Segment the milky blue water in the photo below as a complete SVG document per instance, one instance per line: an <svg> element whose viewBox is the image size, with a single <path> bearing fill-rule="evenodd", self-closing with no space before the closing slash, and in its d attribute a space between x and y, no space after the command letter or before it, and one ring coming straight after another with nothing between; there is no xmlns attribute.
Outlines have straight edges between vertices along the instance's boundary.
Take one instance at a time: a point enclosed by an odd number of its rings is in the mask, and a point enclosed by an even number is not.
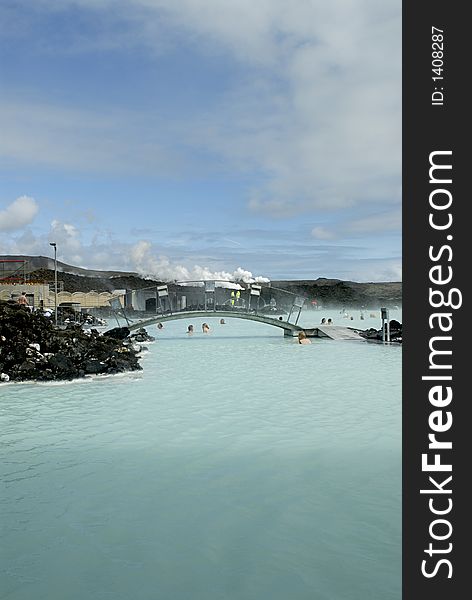
<svg viewBox="0 0 472 600"><path fill-rule="evenodd" d="M300 346L277 330L261 324L228 319L226 326L207 318L213 332L201 334L201 319L194 319L196 335L187 337L185 320L166 324L164 330L149 329L158 338L142 361L143 373L57 385L19 384L0 386L0 434L2 485L0 497L0 598L15 600L400 600L401 590L401 348L363 342L316 340L309 346ZM309 326L318 323L321 316L334 316L336 324L348 324L334 311L303 316ZM353 325L378 326L378 319L358 322L358 313Z"/></svg>

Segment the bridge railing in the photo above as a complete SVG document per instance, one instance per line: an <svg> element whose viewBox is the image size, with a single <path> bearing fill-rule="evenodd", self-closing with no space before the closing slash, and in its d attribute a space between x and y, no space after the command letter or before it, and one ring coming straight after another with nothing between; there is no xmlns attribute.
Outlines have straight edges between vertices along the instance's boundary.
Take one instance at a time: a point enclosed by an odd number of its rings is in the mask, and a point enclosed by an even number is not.
<svg viewBox="0 0 472 600"><path fill-rule="evenodd" d="M162 295L157 294L156 314L168 314L174 312L182 312L203 311L207 312L226 311L237 312L246 314L285 315L287 321L298 319L304 300L290 292L276 288L266 284L235 284L225 281L206 281L179 282L167 286L167 293Z"/></svg>
<svg viewBox="0 0 472 600"><path fill-rule="evenodd" d="M139 289L129 293L135 304L132 308L141 312L145 312L146 316L170 315L181 312L208 312L210 317L212 312L229 312L247 314L252 314L277 317L288 323L297 324L305 299L289 291L274 287L266 283L254 283L250 284L230 282L223 280L200 280L196 281L180 281Z"/></svg>

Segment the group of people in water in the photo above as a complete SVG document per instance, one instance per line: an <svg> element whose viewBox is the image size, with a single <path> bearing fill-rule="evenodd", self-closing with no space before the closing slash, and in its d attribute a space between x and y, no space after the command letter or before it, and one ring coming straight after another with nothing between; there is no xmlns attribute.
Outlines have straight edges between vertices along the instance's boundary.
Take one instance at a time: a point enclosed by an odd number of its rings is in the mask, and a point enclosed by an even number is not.
<svg viewBox="0 0 472 600"><path fill-rule="evenodd" d="M206 334L210 332L210 327L206 322L202 324L202 331L205 335ZM194 333L194 324L189 324L187 330L187 334L191 335L192 334ZM219 323L222 325L226 324L225 320L222 318Z"/></svg>
<svg viewBox="0 0 472 600"><path fill-rule="evenodd" d="M298 344L305 345L311 344L311 341L307 337L306 333L303 331L298 332ZM202 325L202 332L207 335L211 330L209 324L205 322ZM187 328L187 334L192 335L195 333L194 324L189 324ZM218 322L222 325L227 324L223 318ZM158 322L157 327L159 329L163 329L163 324ZM323 318L322 323L326 322ZM331 322L331 319L328 320Z"/></svg>
<svg viewBox="0 0 472 600"><path fill-rule="evenodd" d="M210 328L208 324L207 323L203 323L202 326L202 332L205 333L205 334L210 332ZM191 324L190 324L187 329L187 334L191 334L190 335L194 333L194 326Z"/></svg>
<svg viewBox="0 0 472 600"><path fill-rule="evenodd" d="M329 317L326 321L326 318L322 318L320 324L325 325L332 325L333 323L332 319L330 318Z"/></svg>
<svg viewBox="0 0 472 600"><path fill-rule="evenodd" d="M202 324L202 332L206 334L210 332L210 327L206 322ZM194 333L195 332L193 324L189 324L186 333L190 335ZM157 323L157 328L161 331L164 327L164 325L160 322ZM222 325L226 324L225 320L222 318L219 323Z"/></svg>

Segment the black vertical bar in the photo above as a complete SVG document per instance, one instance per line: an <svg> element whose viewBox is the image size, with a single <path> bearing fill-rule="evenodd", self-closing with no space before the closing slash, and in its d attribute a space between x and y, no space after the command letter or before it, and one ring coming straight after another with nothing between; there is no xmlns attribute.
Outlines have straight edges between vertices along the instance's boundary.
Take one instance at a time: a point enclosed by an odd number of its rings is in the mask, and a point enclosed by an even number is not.
<svg viewBox="0 0 472 600"><path fill-rule="evenodd" d="M465 184L471 170L468 164L470 152L465 145L471 120L466 89L470 88L470 35L465 3L430 0L403 2L403 225L404 275L403 450L403 600L452 600L469 596L470 546L468 541L470 520L465 517L471 501L466 489L470 467L466 464L471 453L468 441L471 436L469 413L470 394L465 385L466 368L465 338L468 327L465 308L431 307L430 290L440 290L446 296L453 287L461 292L466 303L467 259L470 255L467 211L471 200ZM437 440L452 441L452 449L438 451L429 449L431 429L430 418L435 408L430 399L430 389L436 385L450 386L453 393L452 403L442 410L443 417L448 410L453 418L452 428L436 435ZM442 349L452 349L452 355L443 355L440 362L452 364L452 369L430 369L432 337L451 336L453 340L440 342ZM452 471L431 472L422 467L422 456L426 452L431 463L438 452L442 463L452 465ZM446 274L452 273L452 281L442 284L432 283L430 268L440 265ZM434 313L449 313L454 324L450 332L442 332L437 319L430 319ZM450 193L453 198L451 208L436 211L431 205L431 193L434 199L445 201ZM441 224L448 222L449 212L454 220L449 228L440 230L431 226L430 215ZM452 166L450 170L437 170L430 174L431 161ZM452 375L452 381L422 380L423 376ZM450 527L445 523L432 524L439 519L447 520L452 528L451 535L440 541L431 536L447 536ZM452 474L452 481L442 487L451 493L433 493ZM451 511L442 515L433 513L432 509L444 510L450 506L449 498L452 502ZM451 177L452 183L436 183ZM448 190L434 195L438 189ZM433 490L431 494L419 490Z"/></svg>

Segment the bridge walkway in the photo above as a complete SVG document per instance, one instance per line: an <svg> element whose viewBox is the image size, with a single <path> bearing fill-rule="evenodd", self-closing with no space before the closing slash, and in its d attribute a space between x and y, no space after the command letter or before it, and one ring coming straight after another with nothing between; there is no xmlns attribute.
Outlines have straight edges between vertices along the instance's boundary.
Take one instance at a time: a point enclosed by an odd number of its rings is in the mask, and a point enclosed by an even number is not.
<svg viewBox="0 0 472 600"><path fill-rule="evenodd" d="M296 336L300 331L304 331L308 337L323 337L335 340L355 340L362 341L363 339L356 330L347 327L331 325L327 326L319 325L311 328L298 325L264 315L250 314L238 311L181 311L170 314L159 315L130 323L128 326L130 330L134 330L156 324L175 320L199 318L203 317L208 319L216 317L231 318L236 318L258 322L277 327L284 330L284 336Z"/></svg>
<svg viewBox="0 0 472 600"><path fill-rule="evenodd" d="M170 314L158 314L154 317L141 320L132 323L127 327L131 330L134 330L161 322L162 323L173 320L201 318L202 317L207 319L216 317L229 318L235 318L254 321L274 326L283 329L285 335L297 335L298 332L304 330L301 326L278 319L264 315L244 312L236 310L234 311L193 311L181 311Z"/></svg>
<svg viewBox="0 0 472 600"><path fill-rule="evenodd" d="M322 326L322 325L317 326L318 333L318 337L328 337L334 340L364 340L357 331L348 327L332 325Z"/></svg>

